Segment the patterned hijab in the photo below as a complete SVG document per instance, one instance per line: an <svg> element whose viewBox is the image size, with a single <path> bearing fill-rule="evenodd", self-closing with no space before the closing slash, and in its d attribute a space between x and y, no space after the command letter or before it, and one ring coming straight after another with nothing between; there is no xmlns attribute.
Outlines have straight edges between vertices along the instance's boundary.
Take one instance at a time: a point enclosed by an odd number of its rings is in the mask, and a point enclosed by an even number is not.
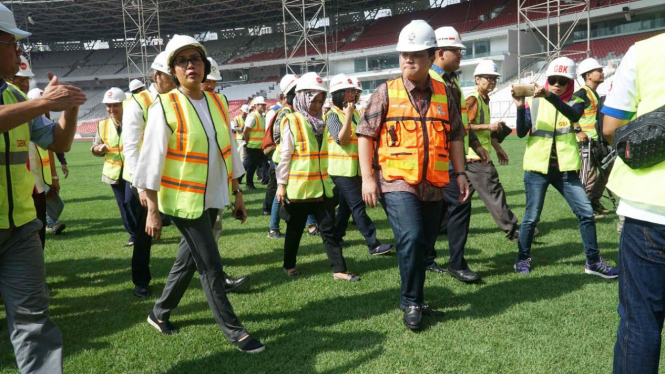
<svg viewBox="0 0 665 374"><path fill-rule="evenodd" d="M309 115L309 109L314 98L323 92L319 91L311 90L303 90L296 93L294 100L294 109L305 117L311 125L313 131L318 139L322 137L323 132L325 125L325 123L322 118L322 107L315 116Z"/></svg>

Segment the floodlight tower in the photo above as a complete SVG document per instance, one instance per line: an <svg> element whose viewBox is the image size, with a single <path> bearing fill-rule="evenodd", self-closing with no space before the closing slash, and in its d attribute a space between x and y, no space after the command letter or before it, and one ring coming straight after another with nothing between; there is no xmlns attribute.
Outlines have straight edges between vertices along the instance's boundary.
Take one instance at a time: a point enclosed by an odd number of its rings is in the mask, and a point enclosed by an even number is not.
<svg viewBox="0 0 665 374"><path fill-rule="evenodd" d="M287 73L296 74L292 67L295 65L301 65L301 73L305 73L311 69L321 75L328 76L327 26L325 22L321 22L323 25L323 31L314 30L318 23L326 19L325 6L325 0L282 0L283 18L283 26L285 53L285 61ZM302 46L304 49L304 61L300 63L293 62L295 55ZM313 39L322 37L325 43L322 51ZM289 51L289 36L298 36L297 42L293 44Z"/></svg>
<svg viewBox="0 0 665 374"><path fill-rule="evenodd" d="M588 58L590 54L590 0L545 0L536 2L529 0L518 0L517 38L518 64L518 73L520 79L522 74L522 67L525 67L538 60L546 61L545 67L554 59L558 57L585 54ZM586 19L587 30L586 35L586 51L564 51L564 47L571 36L576 26ZM545 44L543 52L523 54L520 37L521 32L529 30L537 37L544 39ZM573 18L569 26L566 19L566 29L562 28L562 14L568 16L569 12ZM544 18L547 22L539 28L533 23Z"/></svg>
<svg viewBox="0 0 665 374"><path fill-rule="evenodd" d="M146 85L150 74L150 62L161 50L161 46L162 42L160 34L159 11L159 0L122 0L122 6L126 54L127 62L128 80L131 79L132 72L137 72Z"/></svg>

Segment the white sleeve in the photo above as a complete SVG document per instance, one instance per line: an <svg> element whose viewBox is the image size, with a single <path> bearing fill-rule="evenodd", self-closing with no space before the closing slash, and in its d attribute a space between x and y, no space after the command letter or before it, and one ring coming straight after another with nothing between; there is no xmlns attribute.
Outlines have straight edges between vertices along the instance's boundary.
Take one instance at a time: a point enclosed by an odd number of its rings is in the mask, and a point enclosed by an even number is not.
<svg viewBox="0 0 665 374"><path fill-rule="evenodd" d="M291 134L290 127L287 119L287 123L282 128L281 136L281 140L280 147L281 145L280 161L276 168L276 175L277 183L281 185L287 185L290 168L290 163L295 146L293 135Z"/></svg>
<svg viewBox="0 0 665 374"><path fill-rule="evenodd" d="M636 85L636 65L635 46L632 46L625 55L620 64L616 72L610 89L607 96L604 106L621 111L636 113L639 102Z"/></svg>
<svg viewBox="0 0 665 374"><path fill-rule="evenodd" d="M124 109L122 122L123 126L123 155L125 159L125 165L128 169L130 176L133 181L134 172L138 163L141 139L142 139L145 126L145 122L143 118L143 112L140 106L135 100L131 100Z"/></svg>
<svg viewBox="0 0 665 374"><path fill-rule="evenodd" d="M237 179L246 174L246 172L243 165L243 161L240 157L238 150L237 144L233 135L231 129L229 129L229 134L231 142L231 147L232 167L233 179Z"/></svg>
<svg viewBox="0 0 665 374"><path fill-rule="evenodd" d="M171 135L171 131L167 124L161 104L158 98L150 107L148 111L148 119L146 125L143 145L137 163L133 185L138 188L159 191L166 157L168 142Z"/></svg>
<svg viewBox="0 0 665 374"><path fill-rule="evenodd" d="M267 131L270 123L275 116L276 115L276 111L275 110L271 110L267 113L265 121L265 131Z"/></svg>
<svg viewBox="0 0 665 374"><path fill-rule="evenodd" d="M254 115L253 114L249 114L245 120L245 128L251 129L252 128L255 126L255 121L256 119Z"/></svg>

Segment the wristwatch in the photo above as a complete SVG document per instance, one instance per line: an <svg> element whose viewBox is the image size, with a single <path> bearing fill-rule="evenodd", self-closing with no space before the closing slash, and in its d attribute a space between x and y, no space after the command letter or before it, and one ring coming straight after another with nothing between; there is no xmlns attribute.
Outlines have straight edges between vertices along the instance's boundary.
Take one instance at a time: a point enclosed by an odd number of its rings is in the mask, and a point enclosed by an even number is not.
<svg viewBox="0 0 665 374"><path fill-rule="evenodd" d="M242 194L244 192L239 188L235 190L232 193L235 197L238 193Z"/></svg>
<svg viewBox="0 0 665 374"><path fill-rule="evenodd" d="M575 127L574 130L575 133L579 133L582 132L582 128L580 127Z"/></svg>
<svg viewBox="0 0 665 374"><path fill-rule="evenodd" d="M461 173L455 173L455 176L456 178L460 176L461 175L465 176L466 178L467 176L468 175L464 172L459 172Z"/></svg>

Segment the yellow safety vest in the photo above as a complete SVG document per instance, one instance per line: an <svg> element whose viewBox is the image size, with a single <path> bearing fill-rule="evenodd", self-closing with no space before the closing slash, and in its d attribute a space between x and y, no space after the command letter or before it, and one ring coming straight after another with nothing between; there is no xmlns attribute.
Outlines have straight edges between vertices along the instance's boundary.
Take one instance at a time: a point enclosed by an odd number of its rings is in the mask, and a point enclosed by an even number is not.
<svg viewBox="0 0 665 374"><path fill-rule="evenodd" d="M244 129L245 123L245 121L241 114L239 115L234 118L235 122L236 120L237 127ZM236 141L243 141L243 134L242 130L238 132L234 130L235 134L235 137Z"/></svg>
<svg viewBox="0 0 665 374"><path fill-rule="evenodd" d="M103 143L107 145L109 149L106 153L102 174L108 178L114 180L120 180L121 176L125 179L125 174L129 173L123 168L124 163L122 135L119 135L113 120L110 117L103 120L98 123L98 133Z"/></svg>
<svg viewBox="0 0 665 374"><path fill-rule="evenodd" d="M568 118L556 110L554 106L544 99L526 98L531 112L532 127L527 142L523 165L524 170L547 174L551 159L552 143L556 138L556 145L557 161L560 171L572 171L581 169L581 161L578 150L576 135ZM570 105L582 101L574 95L568 103Z"/></svg>
<svg viewBox="0 0 665 374"><path fill-rule="evenodd" d="M179 91L175 90L170 93L158 96L165 114L166 121L171 131L158 197L159 210L168 215L188 219L197 219L203 214L205 206L205 195L207 184L209 158L217 155L209 155L209 139L206 131L188 97ZM232 191L233 167L231 154L231 138L229 134L229 124L228 104L223 98L216 94L203 91L208 107L209 113L215 129L217 148L223 159L228 175L229 195Z"/></svg>
<svg viewBox="0 0 665 374"><path fill-rule="evenodd" d="M620 158L616 158L608 183L608 188L621 198L629 201L661 207L665 207L665 161L649 168L639 169L630 169ZM660 83L665 79L665 72L662 67L662 50L665 43L665 33L636 43L636 83L637 95L640 99L637 109L636 117L649 113L665 104L665 90Z"/></svg>
<svg viewBox="0 0 665 374"><path fill-rule="evenodd" d="M329 132L326 125L323 135L323 142L327 141L328 153L328 171L329 175L334 176L354 177L361 175L360 171L358 153L358 138L356 134L356 129L360 119L358 115L354 112L354 117L351 124L351 135L346 145L341 145L337 143ZM346 122L346 117L343 111L333 105L330 111L329 110L323 118L325 122L328 116L332 113L337 114L339 119L342 124Z"/></svg>
<svg viewBox="0 0 665 374"><path fill-rule="evenodd" d="M281 160L280 156L281 154L281 141L280 143L276 143L276 147L273 153L272 157L272 161L277 165ZM292 113L291 108L283 106L276 113L274 118L276 119L283 110L288 114ZM283 127L286 122L286 117L282 117L282 119L279 124L273 124L273 129L275 125L279 126L280 130L280 137L283 131Z"/></svg>
<svg viewBox="0 0 665 374"><path fill-rule="evenodd" d="M253 128L249 129L249 140L247 143L248 148L260 149L265 133L265 128L263 122L261 121L262 117L259 113L253 112L249 114L255 116L255 124Z"/></svg>
<svg viewBox="0 0 665 374"><path fill-rule="evenodd" d="M43 149L35 144L37 150L39 155L41 172L44 183L48 185L52 185L52 175L50 165L51 167L51 160L48 151Z"/></svg>
<svg viewBox="0 0 665 374"><path fill-rule="evenodd" d="M595 128L596 121L597 117L597 113L598 99L591 88L586 85L582 87L586 92L590 102L589 106L585 108L583 115L578 122L583 131L587 134L587 136L594 140L598 140L598 135Z"/></svg>
<svg viewBox="0 0 665 374"><path fill-rule="evenodd" d="M460 85L457 78L455 76L454 82L458 89L460 93L460 111L466 135L464 139L464 153L465 155L469 154L469 123L468 119L467 108L464 94ZM445 82L441 76L434 70L430 69L430 77L435 80L445 85Z"/></svg>
<svg viewBox="0 0 665 374"><path fill-rule="evenodd" d="M470 95L476 98L478 107L477 108L477 114L472 123L472 124L483 125L490 124L491 120L491 117L489 105L485 101L477 90L476 90ZM491 155L491 143L492 143L490 130L481 130L475 131L474 129L474 133L478 139L482 147ZM468 149L467 156L468 159L478 160L480 158L473 149ZM468 119L468 113L467 115L467 121Z"/></svg>
<svg viewBox="0 0 665 374"><path fill-rule="evenodd" d="M123 111L126 105L133 100L137 102L143 113L144 123L147 119L148 111L149 106L153 103L154 98L151 92L147 90L145 90L137 94L134 94L129 98L123 101Z"/></svg>
<svg viewBox="0 0 665 374"><path fill-rule="evenodd" d="M34 189L35 181L34 177L27 167L29 156L29 145L31 134L31 125L29 121L7 132L0 134L0 229L7 229L11 227L19 227L35 219L36 215L32 194ZM26 96L14 86L9 85L2 93L3 105L9 105L28 100Z"/></svg>
<svg viewBox="0 0 665 374"><path fill-rule="evenodd" d="M305 117L299 113L287 114L285 117L291 132L294 138L294 151L291 159L288 179L286 187L287 197L291 200L305 200L322 198L324 195L329 198L333 197L333 187L332 182L327 173L328 161L327 142L323 141L320 148L311 126Z"/></svg>

